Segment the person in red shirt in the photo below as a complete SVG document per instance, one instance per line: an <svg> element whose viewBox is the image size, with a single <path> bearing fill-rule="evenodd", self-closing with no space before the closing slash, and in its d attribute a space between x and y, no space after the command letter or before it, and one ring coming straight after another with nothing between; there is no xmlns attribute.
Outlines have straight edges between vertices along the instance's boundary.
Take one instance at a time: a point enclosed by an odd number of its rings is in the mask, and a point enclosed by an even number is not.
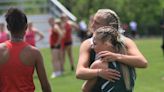
<svg viewBox="0 0 164 92"><path fill-rule="evenodd" d="M28 25L27 32L26 30L25 38L24 38L26 42L33 46L36 46L36 42L37 42L43 39L44 37L43 33L40 32L37 28L33 27L33 23L31 22L29 22ZM36 36L38 36L38 39L36 39Z"/></svg>
<svg viewBox="0 0 164 92"><path fill-rule="evenodd" d="M5 16L7 24L7 27L11 34L11 40L9 40L5 42L0 44L0 58L1 56L0 63L0 92L34 92L35 90L35 88L33 80L34 69L36 69L41 85L42 89L43 92L51 92L51 90L46 74L43 62L43 58L40 51L35 47L32 46L28 44L23 40L27 26L27 18L25 14L23 12L16 8L10 8Z"/></svg>
<svg viewBox="0 0 164 92"><path fill-rule="evenodd" d="M5 29L5 24L4 23L0 23L0 43L5 42L5 41L10 39L10 35L9 34Z"/></svg>
<svg viewBox="0 0 164 92"><path fill-rule="evenodd" d="M51 76L51 78L53 78L61 76L63 72L62 69L61 64L62 64L61 60L62 61L61 44L61 41L63 36L63 32L60 26L59 25L59 21L58 24L52 16L51 19L50 17L48 21L49 23L49 24L51 27L49 30L50 33L49 40L51 51L52 58L53 72Z"/></svg>
<svg viewBox="0 0 164 92"><path fill-rule="evenodd" d="M62 26L65 30L64 36L62 40L62 44L63 54L63 61L62 59L63 62L62 67L64 67L65 57L65 51L68 55L69 61L70 61L71 69L73 72L75 67L74 64L74 59L72 51L72 43L73 45L72 38L72 28L76 29L75 30L79 29L77 24L69 20L66 14L62 14L60 18L61 18L61 24Z"/></svg>

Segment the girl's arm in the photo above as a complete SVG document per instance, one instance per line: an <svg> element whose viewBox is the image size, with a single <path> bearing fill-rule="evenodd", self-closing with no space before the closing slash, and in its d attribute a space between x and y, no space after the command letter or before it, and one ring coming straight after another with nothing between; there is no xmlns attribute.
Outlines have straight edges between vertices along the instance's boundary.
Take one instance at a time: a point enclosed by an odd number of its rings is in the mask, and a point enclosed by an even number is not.
<svg viewBox="0 0 164 92"><path fill-rule="evenodd" d="M97 72L97 76L101 76L100 73L101 69L108 69L108 63L103 61L100 59L97 60L92 63L92 64L90 68L93 69L98 69L99 72ZM97 77L86 81L85 81L82 87L82 91L85 92L91 92L92 89L96 83L97 79ZM114 80L118 80L121 78L116 77L115 78L111 78L111 81L114 82L116 81Z"/></svg>
<svg viewBox="0 0 164 92"><path fill-rule="evenodd" d="M93 79L92 79L85 81L83 85L82 86L82 92L91 92L91 90L94 86L96 83L97 79L95 78Z"/></svg>
<svg viewBox="0 0 164 92"><path fill-rule="evenodd" d="M89 80L86 80L82 86L82 91L85 92L91 92L92 89L96 83L97 79L97 77ZM102 64L100 60L97 60L91 64L90 68L93 69L104 69L100 67L103 65ZM98 77L98 72L97 75ZM104 68L106 68L105 66Z"/></svg>
<svg viewBox="0 0 164 92"><path fill-rule="evenodd" d="M35 30L35 33L39 36L39 40L38 38L37 42L43 39L44 37L43 33L39 32L41 31Z"/></svg>
<svg viewBox="0 0 164 92"><path fill-rule="evenodd" d="M89 39L85 41L81 44L80 49L79 58L76 71L76 77L79 79L88 80L90 79L97 78L97 76L101 77L105 79L110 80L117 79L120 75L121 74L117 71L113 69L90 69L89 66L90 50L90 44L91 46L90 41ZM96 74L100 73L99 74L99 75Z"/></svg>
<svg viewBox="0 0 164 92"><path fill-rule="evenodd" d="M109 51L103 51L99 53L100 58L101 57L104 57L108 58L112 60L116 60L117 61L128 65L133 67L142 68L146 68L148 63L144 56L142 54L139 50L136 45L131 39L127 38L126 38L125 42L126 41L125 45L127 46L127 53L128 51L127 55L120 54L116 53L113 53Z"/></svg>
<svg viewBox="0 0 164 92"><path fill-rule="evenodd" d="M97 73L98 69L90 69L89 66L89 61L90 53L89 55L90 45L90 40L87 40L83 42L80 47L79 58L76 71L76 77L79 79L87 80L90 79L97 77Z"/></svg>
<svg viewBox="0 0 164 92"><path fill-rule="evenodd" d="M36 62L35 63L37 73L41 84L42 90L44 92L51 92L51 90L47 77L43 62L43 59L41 54L39 50L37 50L35 54L36 58Z"/></svg>

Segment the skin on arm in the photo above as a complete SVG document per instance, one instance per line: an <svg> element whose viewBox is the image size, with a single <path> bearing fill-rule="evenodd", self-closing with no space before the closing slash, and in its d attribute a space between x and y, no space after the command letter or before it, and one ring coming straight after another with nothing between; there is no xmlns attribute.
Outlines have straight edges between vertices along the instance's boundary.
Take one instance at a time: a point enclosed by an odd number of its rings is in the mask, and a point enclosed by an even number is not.
<svg viewBox="0 0 164 92"><path fill-rule="evenodd" d="M135 41L130 40L132 39L126 38L126 43L127 41L126 45L128 49L127 48L128 52L128 55L131 55L131 57L129 57L125 55L125 57L120 60L123 60L126 64L126 62L130 64L132 66L140 68L146 68L148 63L148 61L146 59L139 50L134 42ZM119 61L119 58L118 59ZM129 62L130 61L132 62Z"/></svg>
<svg viewBox="0 0 164 92"><path fill-rule="evenodd" d="M97 78L93 78L95 79L86 80L82 86L82 92L91 92L92 87L94 86L97 80Z"/></svg>
<svg viewBox="0 0 164 92"><path fill-rule="evenodd" d="M9 53L6 47L5 43L0 43L0 57L1 57L0 61L0 65L6 63L6 61L7 61L9 57Z"/></svg>
<svg viewBox="0 0 164 92"><path fill-rule="evenodd" d="M76 71L76 77L79 79L87 80L90 79L97 77L97 73L98 69L90 69L89 66L89 60L90 54L89 54L91 43L90 45L90 40L88 40L90 39L86 40L82 43L80 47L79 58Z"/></svg>
<svg viewBox="0 0 164 92"><path fill-rule="evenodd" d="M125 44L127 47L127 53L128 51L127 55L120 54L116 53L114 53L107 51L103 51L99 53L99 56L102 57L111 58L109 59L115 60L122 63L126 64L133 67L140 68L146 68L148 63L144 56L142 54L139 50L136 45L131 39L127 38L124 40L126 41Z"/></svg>
<svg viewBox="0 0 164 92"><path fill-rule="evenodd" d="M105 69L104 70L108 69L108 62L105 62L99 59L100 60L97 60L92 64L90 68L93 69L99 69L97 73L97 76L102 76L100 75L101 73L101 69ZM97 80L97 77L95 78L85 81L82 87L83 92L90 92L91 90L94 86ZM117 80L121 79L117 77L113 77L113 79L112 77L110 81L115 82L115 80Z"/></svg>
<svg viewBox="0 0 164 92"><path fill-rule="evenodd" d="M46 74L43 62L43 58L39 50L40 49L38 49L35 47L29 45L25 47L22 51L20 55L20 58L23 64L30 66L34 66L36 69L37 73L42 89L43 92L51 92L51 90Z"/></svg>
<svg viewBox="0 0 164 92"><path fill-rule="evenodd" d="M76 25L78 24L70 20L68 22L71 26L73 28L77 30L79 29L78 25Z"/></svg>
<svg viewBox="0 0 164 92"><path fill-rule="evenodd" d="M43 59L41 54L39 50L36 50L35 55L36 59L35 64L36 70L41 84L42 90L44 92L51 92L50 84L49 84L45 70L43 62Z"/></svg>
<svg viewBox="0 0 164 92"><path fill-rule="evenodd" d="M90 44L91 46L90 41L89 39L87 40L85 40L81 45L80 49L79 58L76 71L76 77L79 79L87 80L92 79L97 77L97 73L99 72L99 76L105 79L110 80L116 79L120 77L120 73L117 71L113 69L108 69L110 68L106 69L90 69L89 66L89 60L90 54L89 56Z"/></svg>
<svg viewBox="0 0 164 92"><path fill-rule="evenodd" d="M39 40L38 38L37 42L43 39L44 37L43 33L42 33L37 30L34 32L39 36Z"/></svg>
<svg viewBox="0 0 164 92"><path fill-rule="evenodd" d="M95 78L88 80L86 80L82 86L82 91L85 92L91 92L91 90L95 84L97 80L97 77ZM91 66L90 68L93 69L99 69L106 68L107 70L108 66L104 65L103 66L100 60L96 60ZM98 76L99 71L98 73L97 71L97 76ZM101 67L104 66L106 67Z"/></svg>

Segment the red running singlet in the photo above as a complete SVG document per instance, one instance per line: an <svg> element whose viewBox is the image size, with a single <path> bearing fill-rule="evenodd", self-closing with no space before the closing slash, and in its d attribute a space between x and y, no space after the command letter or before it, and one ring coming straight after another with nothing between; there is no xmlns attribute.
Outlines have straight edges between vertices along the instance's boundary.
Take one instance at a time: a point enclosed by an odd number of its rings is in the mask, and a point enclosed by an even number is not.
<svg viewBox="0 0 164 92"><path fill-rule="evenodd" d="M30 44L30 45L35 46L36 42L35 41L35 31L26 31L25 37L25 41ZM33 30L35 30L34 28Z"/></svg>
<svg viewBox="0 0 164 92"><path fill-rule="evenodd" d="M27 46L28 44L25 42L17 42L17 43L9 41L7 41L5 42L9 51L9 57L6 63L0 65L0 92L34 92L35 88L33 81L34 66L30 66L24 65L20 59L20 54L23 48Z"/></svg>
<svg viewBox="0 0 164 92"><path fill-rule="evenodd" d="M64 36L62 40L62 48L65 48L66 43L70 43L71 42L72 44L72 29L70 24L68 23L66 23L65 26L65 32Z"/></svg>
<svg viewBox="0 0 164 92"><path fill-rule="evenodd" d="M49 42L51 47L55 47L54 46L57 42L59 38L59 34L58 33L53 31L53 29L51 29L49 30L50 34Z"/></svg>
<svg viewBox="0 0 164 92"><path fill-rule="evenodd" d="M7 32L0 32L0 43L7 41L9 39L8 36Z"/></svg>

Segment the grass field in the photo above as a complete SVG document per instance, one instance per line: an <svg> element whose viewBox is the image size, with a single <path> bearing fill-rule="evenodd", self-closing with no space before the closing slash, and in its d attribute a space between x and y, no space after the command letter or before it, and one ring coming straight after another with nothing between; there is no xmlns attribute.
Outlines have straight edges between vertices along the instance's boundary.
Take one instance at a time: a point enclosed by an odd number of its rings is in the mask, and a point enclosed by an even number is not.
<svg viewBox="0 0 164 92"><path fill-rule="evenodd" d="M161 38L149 38L145 39L135 40L136 43L138 47L143 54L147 59L149 63L148 68L146 69L137 69L137 78L134 92L164 92L164 80L160 79L163 77L164 77L164 57L162 54L161 47L160 49L161 42ZM75 72L71 72L70 70L70 66L68 60L66 61L65 68L65 72L63 76L58 78L52 79L50 78L52 71L51 59L50 50L46 48L45 49L41 49L42 53L42 54L44 57L45 65L47 73L48 78L50 82L52 90L52 92L81 92L81 86L83 82L84 81L79 80L75 78ZM36 87L36 91L34 92L41 92L40 83L39 83L37 75L35 73L34 78L35 83ZM79 50L79 46L77 46L73 48L73 49L75 60L76 65L77 63L78 56Z"/></svg>

